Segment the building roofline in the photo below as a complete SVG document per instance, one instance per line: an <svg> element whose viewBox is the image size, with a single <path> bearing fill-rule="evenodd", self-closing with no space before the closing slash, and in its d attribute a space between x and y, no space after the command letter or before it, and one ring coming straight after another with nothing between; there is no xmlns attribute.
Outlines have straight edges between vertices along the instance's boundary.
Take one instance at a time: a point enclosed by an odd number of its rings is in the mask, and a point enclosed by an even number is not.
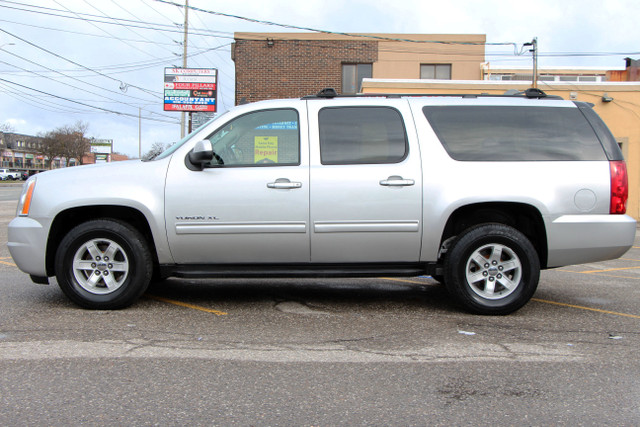
<svg viewBox="0 0 640 427"><path fill-rule="evenodd" d="M604 74L608 71L625 71L625 67L614 68L610 67L600 67L578 66L544 66L542 67L538 67L538 72L556 72L560 73L575 72L599 72ZM483 64L483 69L486 72L496 73L515 72L528 71L529 73L533 72L531 66L496 66Z"/></svg>
<svg viewBox="0 0 640 427"><path fill-rule="evenodd" d="M503 81L481 80L432 80L410 79L382 79L364 78L362 84L363 89L391 88L399 90L403 90L437 88L446 88L462 90L485 89L498 89L502 90L527 88L531 86L531 81ZM537 84L543 91L552 90L604 90L613 92L618 91L640 91L640 82L553 82L541 81Z"/></svg>
<svg viewBox="0 0 640 427"><path fill-rule="evenodd" d="M268 38L276 40L349 40L358 39L387 42L396 39L401 39L399 41L413 40L422 41L455 42L469 42L484 43L486 40L486 34L428 34L406 33L356 33L350 34L303 32L281 32L277 33L265 32L234 32L234 40L265 40Z"/></svg>

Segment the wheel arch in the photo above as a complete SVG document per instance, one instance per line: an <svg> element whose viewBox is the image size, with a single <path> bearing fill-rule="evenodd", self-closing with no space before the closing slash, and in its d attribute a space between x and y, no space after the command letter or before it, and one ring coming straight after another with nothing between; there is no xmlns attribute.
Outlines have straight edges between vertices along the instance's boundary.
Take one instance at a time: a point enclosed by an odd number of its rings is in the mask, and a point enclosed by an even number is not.
<svg viewBox="0 0 640 427"><path fill-rule="evenodd" d="M545 225L540 211L532 205L513 202L488 202L462 206L455 210L450 216L444 228L441 243L441 247L448 240L460 234L465 230L483 223L498 223L510 226L518 230L529 239L538 254L541 267L546 269L548 254L548 248Z"/></svg>
<svg viewBox="0 0 640 427"><path fill-rule="evenodd" d="M59 213L53 220L47 242L46 255L46 268L47 276L54 276L56 272L55 257L57 249L65 235L74 227L81 223L97 219L115 219L129 224L141 232L149 246L154 262L154 269L157 268L158 262L154 239L147 219L142 212L132 207L111 205L95 205L72 208L66 210Z"/></svg>

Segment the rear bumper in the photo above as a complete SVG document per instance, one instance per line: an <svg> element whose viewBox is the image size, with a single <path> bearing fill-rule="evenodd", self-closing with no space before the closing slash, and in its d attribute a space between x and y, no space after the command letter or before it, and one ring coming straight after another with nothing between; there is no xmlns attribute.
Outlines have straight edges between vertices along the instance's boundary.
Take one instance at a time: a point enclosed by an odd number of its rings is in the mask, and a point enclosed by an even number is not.
<svg viewBox="0 0 640 427"><path fill-rule="evenodd" d="M628 215L565 215L553 219L546 223L549 253L547 267L555 267L614 259L621 256L631 248L634 242L636 231L636 221Z"/></svg>
<svg viewBox="0 0 640 427"><path fill-rule="evenodd" d="M9 223L8 230L8 241L7 245L10 253L13 259L20 270L31 275L36 276L43 277L47 276L45 256L47 239L47 234L41 223L33 219L26 217L16 217Z"/></svg>

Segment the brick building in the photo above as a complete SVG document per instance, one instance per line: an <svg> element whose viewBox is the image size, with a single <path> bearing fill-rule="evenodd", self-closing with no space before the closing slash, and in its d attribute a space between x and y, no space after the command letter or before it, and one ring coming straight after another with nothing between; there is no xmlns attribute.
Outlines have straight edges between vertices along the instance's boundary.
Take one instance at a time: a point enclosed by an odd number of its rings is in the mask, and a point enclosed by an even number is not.
<svg viewBox="0 0 640 427"><path fill-rule="evenodd" d="M343 35L308 33L235 33L235 41L232 51L236 72L236 104L266 99L298 97L316 93L323 88L334 88L340 93L355 93L359 91L363 78L429 78L467 80L477 80L481 78L481 65L485 59L485 35L373 34L362 34L356 37Z"/></svg>

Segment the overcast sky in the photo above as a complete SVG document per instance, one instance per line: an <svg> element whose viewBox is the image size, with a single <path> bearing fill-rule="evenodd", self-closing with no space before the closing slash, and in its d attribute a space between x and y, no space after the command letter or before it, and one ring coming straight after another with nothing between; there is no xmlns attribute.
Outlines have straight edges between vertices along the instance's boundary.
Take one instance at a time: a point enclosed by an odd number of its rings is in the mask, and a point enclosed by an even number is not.
<svg viewBox="0 0 640 427"><path fill-rule="evenodd" d="M19 133L34 135L82 120L89 124L89 136L114 140L114 150L132 156L138 155L139 111L142 118L142 153L146 152L154 142L170 143L180 138L179 113L162 111L163 67L181 66L183 9L157 0L0 0L0 124L8 123ZM234 66L229 54L234 32L244 31L267 32L294 31L286 28L207 13L211 11L264 21L337 32L428 33L457 33L486 34L488 43L515 43L519 48L534 37L538 37L539 66L591 66L622 69L626 55L640 59L640 34L637 29L640 7L638 0L482 0L233 0L190 0L190 5L207 11L189 11L188 67L219 68L219 110L223 111L234 106ZM493 65L531 65L531 55L514 56L514 46L486 46L487 58ZM173 0L182 5L185 0Z"/></svg>

